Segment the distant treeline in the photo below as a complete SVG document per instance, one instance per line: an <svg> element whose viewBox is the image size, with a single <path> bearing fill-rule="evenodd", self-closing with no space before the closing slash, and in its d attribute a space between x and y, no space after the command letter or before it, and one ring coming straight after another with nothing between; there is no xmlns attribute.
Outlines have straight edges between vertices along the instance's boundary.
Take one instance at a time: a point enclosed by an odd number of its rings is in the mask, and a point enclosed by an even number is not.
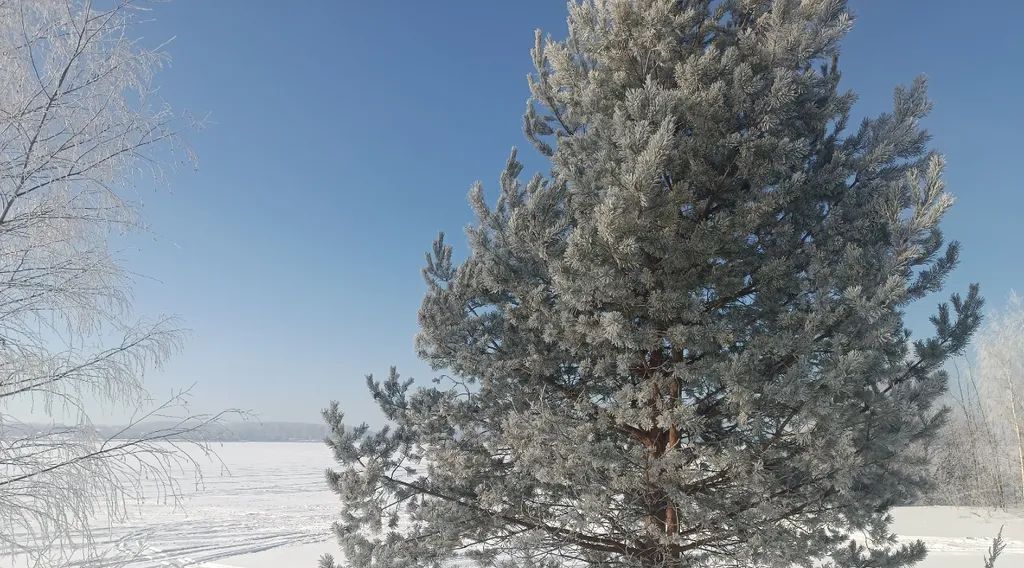
<svg viewBox="0 0 1024 568"><path fill-rule="evenodd" d="M245 421L220 423L203 429L200 433L190 433L171 436L180 439L192 439L199 438L204 441L217 442L297 442L322 441L327 434L326 424L297 423L293 422L271 422ZM94 425L96 435L103 438L130 438L162 430L173 432L180 430L180 424L176 422L162 422L152 421L129 426L119 425ZM33 432L48 432L67 428L61 425L33 424L21 424L14 428L8 428L23 434Z"/></svg>

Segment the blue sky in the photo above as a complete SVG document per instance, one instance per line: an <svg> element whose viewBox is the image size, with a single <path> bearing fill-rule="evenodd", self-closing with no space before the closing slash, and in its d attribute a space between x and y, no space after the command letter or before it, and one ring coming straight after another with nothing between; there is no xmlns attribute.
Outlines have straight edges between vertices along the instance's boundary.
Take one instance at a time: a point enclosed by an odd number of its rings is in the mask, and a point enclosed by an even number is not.
<svg viewBox="0 0 1024 568"><path fill-rule="evenodd" d="M559 0L404 2L270 2L181 0L159 5L138 29L148 43L175 37L167 49L174 62L159 78L163 96L178 109L210 117L210 126L187 136L200 161L199 170L175 172L168 187L141 194L152 234L132 239L121 255L138 277L136 295L139 314L177 314L192 332L184 351L147 379L156 397L194 382L196 409L248 408L267 420L318 421L318 412L331 398L340 400L351 421L381 421L363 386L365 373L384 374L393 363L406 375L427 379L431 372L414 357L416 314L424 289L419 273L424 254L438 230L445 230L459 246L470 214L464 197L473 181L482 180L491 189L513 144L530 154L520 130L533 30L539 27L561 38L565 32L565 7ZM936 109L928 122L936 147L948 155L948 187L959 198L945 225L948 236L964 242L964 261L949 283L949 290L964 290L969 281L980 281L991 306L1002 304L1012 288L1024 282L1024 237L1018 226L1024 204L1016 172L1021 150L1024 45L1017 27L1024 14L1024 4L1011 0L985 3L985 15L956 1L907 0L899 2L852 2L858 21L841 58L845 84L859 93L858 116L886 110L894 86L927 73ZM939 297L927 299L909 313L911 326L922 330ZM532 155L527 168L543 169L545 164Z"/></svg>

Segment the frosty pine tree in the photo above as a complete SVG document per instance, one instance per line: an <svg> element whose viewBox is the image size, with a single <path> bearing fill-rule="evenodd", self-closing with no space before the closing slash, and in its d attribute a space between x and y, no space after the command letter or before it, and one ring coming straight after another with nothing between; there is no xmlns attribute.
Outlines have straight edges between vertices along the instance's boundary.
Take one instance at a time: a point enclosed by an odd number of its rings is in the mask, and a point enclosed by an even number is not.
<svg viewBox="0 0 1024 568"><path fill-rule="evenodd" d="M420 313L419 353L444 376L433 388L415 388L396 374L369 387L393 426L379 431L346 427L336 403L325 412L338 469L327 475L343 506L335 529L349 566L387 568L440 566L464 556L484 566L763 567L803 566L890 567L909 565L924 555L922 544L895 545L888 530L888 508L915 495L926 482L909 447L932 436L944 419L934 402L946 385L941 363L964 348L980 320L977 288L939 308L932 338L913 341L901 318L907 305L937 290L958 259L956 243L944 246L938 223L952 202L942 185L943 160L929 149L919 122L929 109L923 80L895 91L893 112L846 127L854 95L839 90L838 45L852 21L841 0L589 0L571 3L567 40L536 40L525 135L551 161L551 172L522 182L514 151L502 175L496 204L490 208L479 185L469 195L478 220L469 230L469 257L457 265L444 238L437 239L424 271L428 288Z"/></svg>

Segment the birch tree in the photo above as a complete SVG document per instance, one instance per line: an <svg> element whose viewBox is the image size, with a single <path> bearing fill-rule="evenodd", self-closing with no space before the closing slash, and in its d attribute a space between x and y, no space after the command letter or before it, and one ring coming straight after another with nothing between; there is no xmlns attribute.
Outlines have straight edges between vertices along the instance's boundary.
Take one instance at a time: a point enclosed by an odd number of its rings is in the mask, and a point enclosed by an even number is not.
<svg viewBox="0 0 1024 568"><path fill-rule="evenodd" d="M931 462L930 476L933 484L919 503L926 504L996 507L1004 508L1016 502L1016 487L1019 483L1019 474L1016 470L1017 457L1015 449L1011 460L1008 451L1016 446L1007 439L1002 416L1006 406L993 400L992 393L998 397L1003 387L997 384L994 392L979 377L976 359L966 359L952 365L955 372L949 392L943 401L951 408L949 420L937 437L920 448Z"/></svg>
<svg viewBox="0 0 1024 568"><path fill-rule="evenodd" d="M94 553L91 528L97 520L116 522L144 492L173 498L178 489L175 472L193 465L180 446L182 436L216 421L215 416L190 416L183 411L184 392L146 412L150 399L143 382L144 371L160 363L179 346L181 335L172 319L141 320L132 315L130 279L112 252L111 237L141 227L131 190L133 182L161 176L161 165L181 154L175 150L174 115L154 94L153 77L165 60L161 52L144 48L129 35L137 10L128 2L101 2L99 8L83 0L0 0L0 335L0 549L35 566L58 566L72 559L84 563ZM142 435L98 437L87 412L97 404L128 409L135 427L156 416L177 418L171 425ZM11 409L30 408L72 425L41 428L21 423Z"/></svg>
<svg viewBox="0 0 1024 568"><path fill-rule="evenodd" d="M1018 499L1024 499L1024 301L1014 293L1005 309L993 316L980 335L977 348L980 375L990 396L989 403L1001 418L1000 422L1004 431L1009 432L1015 459L1015 469L1017 473Z"/></svg>
<svg viewBox="0 0 1024 568"><path fill-rule="evenodd" d="M939 306L932 334L914 340L902 321L905 307L937 291L959 258L956 242L946 244L938 223L954 201L943 186L943 158L930 149L920 122L930 108L923 79L895 90L891 112L848 126L855 94L840 89L839 43L853 21L841 0L587 0L569 3L569 35L564 41L536 36L524 133L550 162L551 172L522 180L522 164L512 152L492 202L478 184L468 197L477 220L468 229L469 251L460 263L442 234L435 243L423 271L428 289L419 314L418 353L442 375L434 387L418 387L396 373L367 385L392 425L379 431L347 426L338 404L324 411L337 466L326 477L343 504L335 529L348 565L386 568L440 566L453 559L470 559L482 566L763 567L891 567L911 565L926 553L921 542L897 544L888 527L890 507L914 498L926 485L924 464L908 448L935 435L946 413L934 403L946 388L945 360L963 350L981 319L977 286Z"/></svg>

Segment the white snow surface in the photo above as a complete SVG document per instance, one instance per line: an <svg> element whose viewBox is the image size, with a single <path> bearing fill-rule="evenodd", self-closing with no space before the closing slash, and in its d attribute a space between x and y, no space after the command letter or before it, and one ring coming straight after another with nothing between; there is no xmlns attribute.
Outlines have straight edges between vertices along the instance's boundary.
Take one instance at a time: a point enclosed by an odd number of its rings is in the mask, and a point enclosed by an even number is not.
<svg viewBox="0 0 1024 568"><path fill-rule="evenodd" d="M220 465L209 463L204 486L190 491L181 507L148 502L127 522L100 533L101 543L112 549L138 550L137 557L124 568L173 568L191 566L206 568L315 568L318 558L326 552L341 557L328 528L338 512L338 501L325 485L324 472L331 464L329 452L323 443L275 443L240 442L219 444L215 448L229 471L221 471ZM1024 511L1005 512L973 508L933 507L907 507L894 510L895 530L902 538L923 540L931 552L920 568L982 568L982 556L1001 526L1008 546L996 568L1024 568ZM20 568L24 565L8 556L0 558L0 568ZM106 568L106 564L89 563L89 568Z"/></svg>

